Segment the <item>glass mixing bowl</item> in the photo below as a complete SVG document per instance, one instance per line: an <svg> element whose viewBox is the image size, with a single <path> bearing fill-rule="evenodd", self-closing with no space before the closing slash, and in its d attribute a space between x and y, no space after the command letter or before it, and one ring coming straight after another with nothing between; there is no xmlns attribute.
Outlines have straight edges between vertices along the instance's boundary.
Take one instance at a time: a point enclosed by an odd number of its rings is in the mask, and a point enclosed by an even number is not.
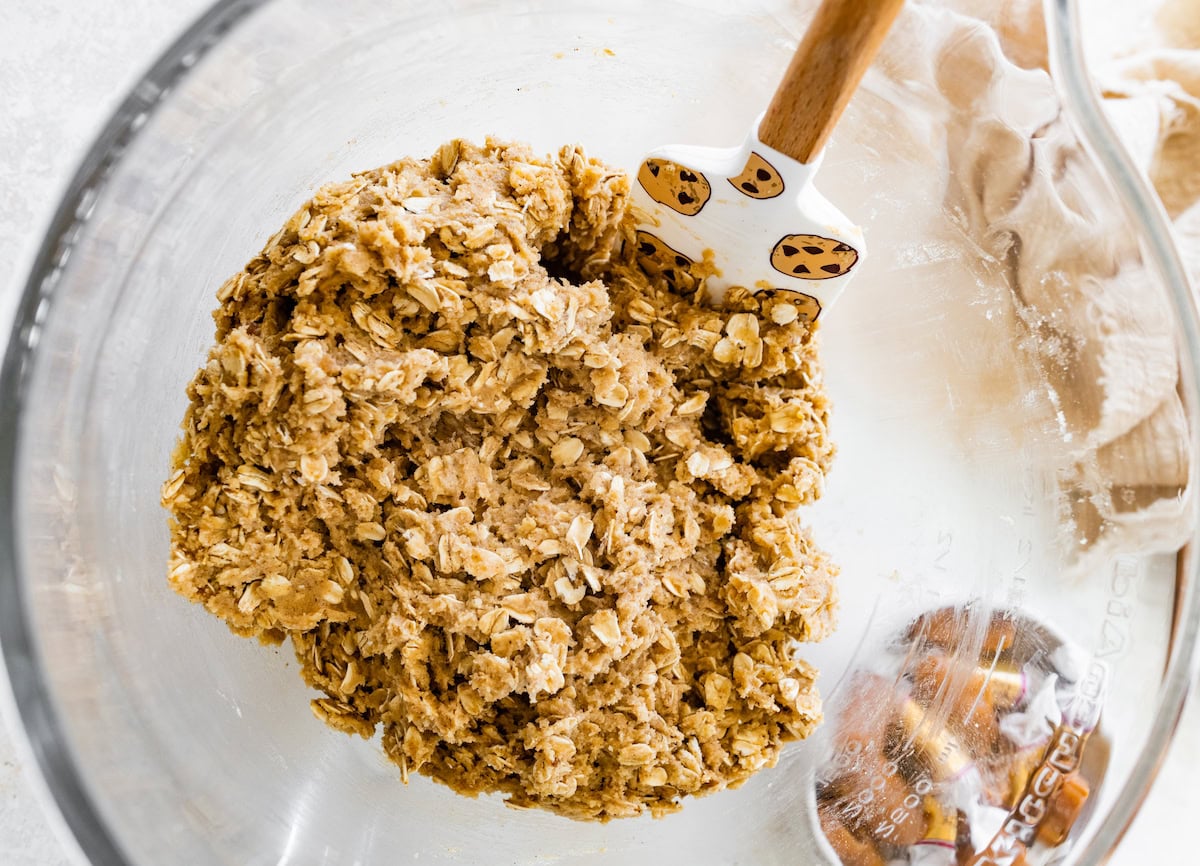
<svg viewBox="0 0 1200 866"><path fill-rule="evenodd" d="M821 329L839 456L823 499L807 514L817 538L841 564L841 628L833 639L801 650L819 665L829 722L741 788L690 802L676 815L592 825L505 807L498 798L465 799L420 777L405 787L377 744L334 733L310 715L291 653L246 642L167 589L167 525L158 497L185 404L184 387L211 344L214 292L318 185L464 135L525 138L544 151L574 140L619 166L660 142L733 143L761 109L809 16L802 3L701 0L649 4L628 0L452 0L440 4L231 0L200 19L144 78L99 138L63 200L31 274L4 364L0 426L0 638L21 721L64 822L94 864L701 863L883 862L914 821L935 842L926 797L969 782L987 760L961 726L985 694L994 720L1041 699L1060 728L1035 756L1079 769L1092 793L1062 846L1034 845L1029 862L1101 863L1132 818L1171 737L1193 664L1198 617L1189 504L1195 481L1198 318L1162 215L1129 165L1091 98L1065 0L1049 6L1053 79L1066 121L1056 128L1064 159L1038 176L1073 212L1072 230L1092 232L1097 261L1044 280L1081 291L1048 310L1012 293L1006 265L973 240L971 218L948 192L971 180L948 135L974 119L1010 129L1030 106L1022 88L1046 74L1007 68L992 79L991 98L961 105L905 76L904 61L921 65L920 41L903 21L835 135L819 179L824 193L864 224L872 255ZM1096 461L1083 438L1097 392L1122 376L1079 345L1055 343L1072 315L1104 317L1100 293L1126 291L1160 314L1141 318L1133 340L1171 347L1175 422L1148 428L1142 445L1183 455L1174 481L1139 476L1140 460ZM1033 797L1049 763L1027 787L1018 773L1012 814L1055 805ZM1146 497L1174 514L1175 532L1144 526ZM1003 808L971 827L1020 831ZM853 737L856 720L882 732L878 742ZM944 182L929 185L929 155L937 151ZM965 674L927 676L931 658ZM1066 237L1067 225L1045 224L1042 238Z"/></svg>

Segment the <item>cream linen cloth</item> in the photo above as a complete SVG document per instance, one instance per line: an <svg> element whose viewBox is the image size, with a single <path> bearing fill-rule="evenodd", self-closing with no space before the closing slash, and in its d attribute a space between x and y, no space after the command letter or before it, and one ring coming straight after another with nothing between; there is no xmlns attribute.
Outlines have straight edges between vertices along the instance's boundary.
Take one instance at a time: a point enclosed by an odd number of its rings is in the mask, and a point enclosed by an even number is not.
<svg viewBox="0 0 1200 866"><path fill-rule="evenodd" d="M1178 361L1170 312L1160 292L1144 288L1155 277L1142 266L1137 240L1128 236L1120 213L1099 213L1075 191L1097 189L1097 172L1080 148L1060 108L1047 72L1047 43L1040 0L951 0L909 4L880 60L885 75L908 88L935 88L947 107L944 127L914 128L908 134L928 141L945 174L944 208L991 265L988 278L1006 286L1015 338L1033 351L1060 430L1055 438L1067 443L1070 469L1059 476L1065 517L1073 522L1085 562L1127 551L1178 548L1188 537L1194 520L1193 495L1187 487L1191 455L1184 411L1178 393ZM1102 89L1110 119L1161 197L1172 220L1194 283L1200 283L1200 0L1170 0L1140 43L1092 70ZM920 119L899 121L920 127Z"/></svg>

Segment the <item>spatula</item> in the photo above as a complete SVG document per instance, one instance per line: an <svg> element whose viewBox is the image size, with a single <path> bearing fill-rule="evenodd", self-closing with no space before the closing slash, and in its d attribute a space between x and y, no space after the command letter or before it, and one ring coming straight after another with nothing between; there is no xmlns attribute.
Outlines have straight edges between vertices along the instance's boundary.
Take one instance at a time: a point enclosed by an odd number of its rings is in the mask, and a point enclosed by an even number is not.
<svg viewBox="0 0 1200 866"><path fill-rule="evenodd" d="M719 304L730 286L786 293L803 317L813 320L830 307L866 258L862 231L814 188L813 181L829 136L903 4L903 0L823 0L770 103L739 147L725 148L673 145L652 150L640 164L633 192L639 253L671 281L679 267L708 258L717 272L705 282L710 300Z"/></svg>

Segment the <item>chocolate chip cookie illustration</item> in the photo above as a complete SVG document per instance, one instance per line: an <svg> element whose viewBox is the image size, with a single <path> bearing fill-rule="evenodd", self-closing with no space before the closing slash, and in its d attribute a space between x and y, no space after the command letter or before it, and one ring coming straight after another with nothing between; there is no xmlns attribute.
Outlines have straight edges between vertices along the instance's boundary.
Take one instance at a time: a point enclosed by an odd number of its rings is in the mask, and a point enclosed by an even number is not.
<svg viewBox="0 0 1200 866"><path fill-rule="evenodd" d="M784 236L775 246L771 254L771 265L778 271L784 274L810 280L830 279L847 273L858 261L858 253L854 248L840 241L811 234L790 234Z"/></svg>
<svg viewBox="0 0 1200 866"><path fill-rule="evenodd" d="M637 230L636 237L639 260L646 274L663 276L673 288L677 288L685 276L690 278L689 267L694 263L691 259L675 250L653 234L642 230Z"/></svg>
<svg viewBox="0 0 1200 866"><path fill-rule="evenodd" d="M684 215L693 216L700 212L711 195L711 186L703 174L668 160L653 158L645 161L638 171L638 181L653 200Z"/></svg>
<svg viewBox="0 0 1200 866"><path fill-rule="evenodd" d="M812 322L818 319L822 311L821 305L817 298L807 294L793 290L776 288L762 291L757 296L765 298L773 298L790 302L795 309L799 319ZM774 312L771 318L779 324L785 324L787 319Z"/></svg>
<svg viewBox="0 0 1200 866"><path fill-rule="evenodd" d="M783 179L773 166L757 153L751 152L744 168L739 175L728 180L734 187L747 196L757 199L769 199L780 195L784 189Z"/></svg>

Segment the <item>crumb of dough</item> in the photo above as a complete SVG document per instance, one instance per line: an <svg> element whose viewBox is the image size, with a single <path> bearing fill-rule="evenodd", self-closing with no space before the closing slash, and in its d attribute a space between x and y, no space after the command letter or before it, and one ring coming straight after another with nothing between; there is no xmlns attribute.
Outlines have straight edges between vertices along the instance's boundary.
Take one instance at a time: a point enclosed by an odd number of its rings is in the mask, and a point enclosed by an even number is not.
<svg viewBox="0 0 1200 866"><path fill-rule="evenodd" d="M161 499L171 513L170 584L244 635L293 643L306 682L326 696L311 702L315 714L337 730L369 737L377 731L402 777L421 772L463 793L502 792L510 804L598 820L677 810L683 797L734 787L777 760L782 743L807 736L822 719L814 669L796 654L797 642L821 639L833 629L836 568L812 540L796 509L819 496L833 453L813 325L774 309L788 300L733 291L721 310L702 303L702 267L648 267L640 261L628 208L629 177L571 147L540 159L527 146L489 140L481 147L453 140L425 160L405 159L320 189L219 293L216 344L189 386L184 434Z"/></svg>

